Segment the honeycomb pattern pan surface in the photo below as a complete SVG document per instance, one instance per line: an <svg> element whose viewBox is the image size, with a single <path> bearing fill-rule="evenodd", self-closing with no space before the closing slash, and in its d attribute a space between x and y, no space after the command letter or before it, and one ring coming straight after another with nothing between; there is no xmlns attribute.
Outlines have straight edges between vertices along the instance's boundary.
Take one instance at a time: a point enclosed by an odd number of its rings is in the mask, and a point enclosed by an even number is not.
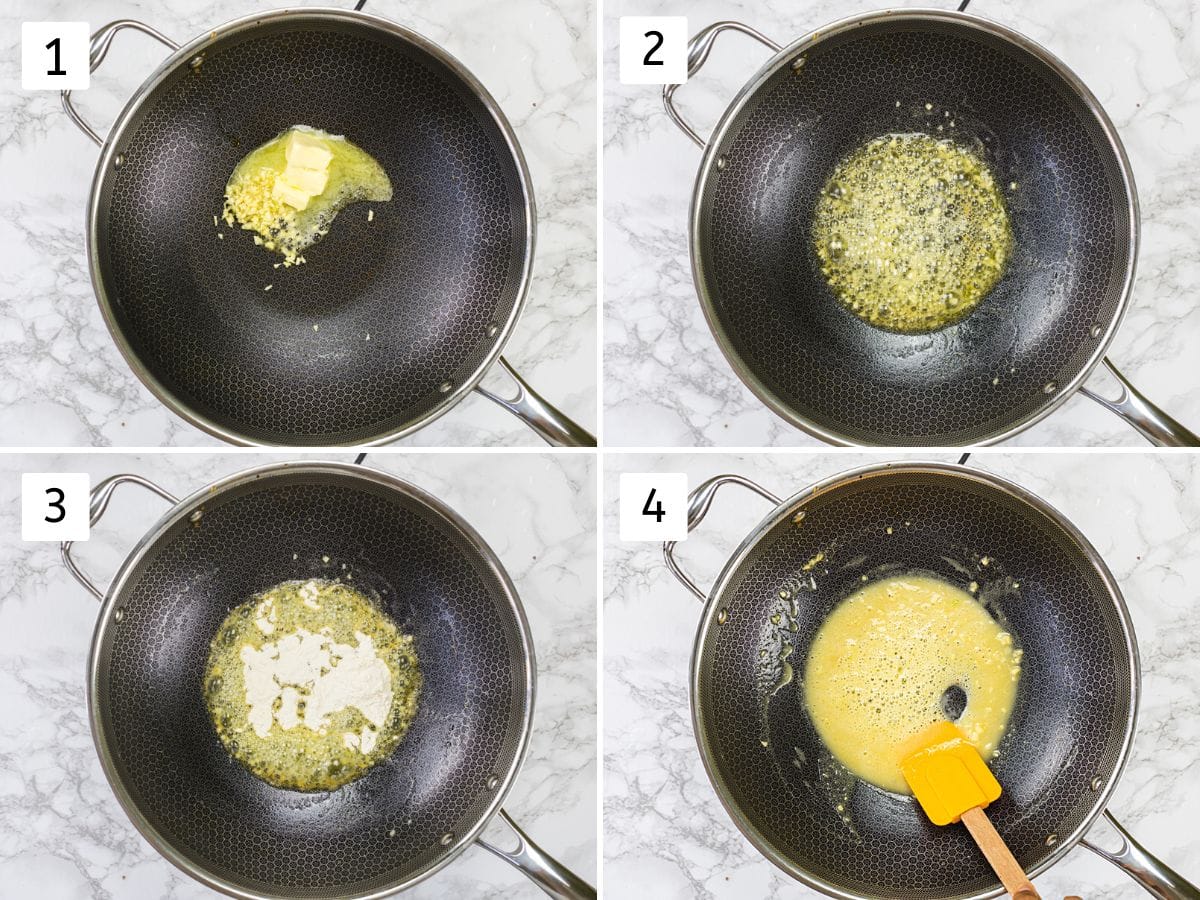
<svg viewBox="0 0 1200 900"><path fill-rule="evenodd" d="M866 580L905 570L932 573L968 590L974 581L987 610L1008 629L1024 653L1016 707L992 767L1005 792L987 812L1025 870L1035 875L1069 850L1103 808L1124 763L1136 720L1138 664L1131 623L1113 579L1087 542L1055 513L1014 486L984 474L932 464L872 468L836 478L781 505L735 555L710 595L693 660L693 713L704 763L724 805L753 844L791 875L838 897L942 900L996 896L1003 890L964 829L932 826L913 799L886 792L848 777L823 747L803 704L802 677L809 647L826 614ZM781 675L784 644L794 648L787 657L794 679Z"/></svg>
<svg viewBox="0 0 1200 900"><path fill-rule="evenodd" d="M1061 63L1017 34L977 18L950 12L876 13L834 25L781 51L744 90L723 119L705 156L692 211L692 255L697 288L718 342L741 378L775 411L801 428L834 443L937 446L993 442L1022 429L1057 407L1100 359L1123 313L1135 266L1138 230L1136 198L1131 173L1115 131L1090 93ZM975 311L957 324L928 334L898 334L869 326L837 301L825 280L811 242L815 202L839 160L876 136L917 131L954 140L983 157L1005 188L1016 245L1005 275Z"/></svg>
<svg viewBox="0 0 1200 900"><path fill-rule="evenodd" d="M503 798L523 756L532 707L534 666L526 623L512 584L479 537L431 497L382 473L334 464L288 464L246 472L182 501L147 537L117 575L102 611L92 655L89 698L94 732L106 774L135 823L165 856L214 887L247 897L329 898L382 896L433 873L468 845ZM346 577L378 601L403 631L413 635L425 682L416 719L396 751L358 780L332 793L302 793L275 788L254 777L225 751L209 720L203 697L203 673L210 641L230 608L266 588L288 579Z"/></svg>
<svg viewBox="0 0 1200 900"><path fill-rule="evenodd" d="M348 11L282 11L235 22L180 50L128 105L106 146L93 188L90 231L93 277L110 329L136 373L171 407L208 431L238 443L319 445L371 443L408 433L446 410L474 386L505 341L523 302L533 249L534 211L528 173L510 128L481 86L444 52L392 23ZM300 267L274 268L282 258L253 244L251 232L214 225L230 173L248 152L296 123L345 135L379 160L393 182L394 198L386 203L347 207Z"/></svg>

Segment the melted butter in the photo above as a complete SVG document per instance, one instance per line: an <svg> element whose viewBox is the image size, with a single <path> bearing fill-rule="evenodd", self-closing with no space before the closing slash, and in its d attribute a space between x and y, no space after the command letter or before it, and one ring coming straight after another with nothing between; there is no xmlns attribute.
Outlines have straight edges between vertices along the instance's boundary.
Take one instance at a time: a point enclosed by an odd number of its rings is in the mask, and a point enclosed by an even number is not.
<svg viewBox="0 0 1200 900"><path fill-rule="evenodd" d="M814 246L825 278L841 303L870 325L903 333L925 332L942 328L963 318L987 295L1002 276L1012 252L1013 237L1004 200L992 174L980 159L955 143L921 134L892 134L873 139L840 162L817 200L813 229Z"/></svg>
<svg viewBox="0 0 1200 900"><path fill-rule="evenodd" d="M359 777L396 749L415 717L422 680L411 636L401 634L392 620L355 589L334 581L285 582L235 607L223 621L211 643L204 679L206 707L219 737L228 752L254 774L276 787L305 791L333 790Z"/></svg>
<svg viewBox="0 0 1200 900"><path fill-rule="evenodd" d="M904 741L945 716L941 704L944 691L956 685L966 693L967 703L956 724L986 759L993 756L1006 729L1015 699L1022 651L1014 648L1012 638L969 593L933 577L913 575L886 578L866 585L837 606L821 626L810 649L803 678L804 702L821 739L834 758L856 777L895 793L910 794L900 769L900 748Z"/></svg>
<svg viewBox="0 0 1200 900"><path fill-rule="evenodd" d="M304 262L303 252L327 234L337 214L346 206L361 201L391 201L393 193L391 182L381 165L369 154L344 137L299 125L284 132L251 152L239 162L226 185L223 218L228 225L240 224L243 229L255 232L255 242L283 256L285 266ZM299 130L318 139L331 155L327 170L328 177L320 191L309 199L304 209L297 209L275 194L275 184L287 168L286 147L289 134Z"/></svg>

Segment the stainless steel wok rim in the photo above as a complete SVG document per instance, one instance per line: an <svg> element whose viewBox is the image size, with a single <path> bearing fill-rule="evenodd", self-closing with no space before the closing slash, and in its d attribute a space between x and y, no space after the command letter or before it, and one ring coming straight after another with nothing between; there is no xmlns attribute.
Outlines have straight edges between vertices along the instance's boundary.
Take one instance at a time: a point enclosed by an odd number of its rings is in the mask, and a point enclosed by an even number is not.
<svg viewBox="0 0 1200 900"><path fill-rule="evenodd" d="M102 602L89 653L86 692L90 730L106 779L133 826L162 856L191 877L224 894L244 900L285 900L290 895L255 893L211 873L188 858L149 822L123 784L103 728L99 707L100 648L113 622L113 611L133 570L169 528L227 491L270 476L282 474L333 474L346 475L389 488L421 503L458 529L485 561L492 574L503 587L508 604L517 621L525 665L525 714L517 750L489 805L474 826L460 835L438 860L416 876L367 893L335 895L348 900L380 900L418 884L441 870L474 843L502 804L519 773L528 750L536 693L536 660L528 621L515 586L492 549L464 518L428 492L403 479L372 468L342 462L305 460L266 464L231 474L186 496L159 519L134 546L114 576Z"/></svg>
<svg viewBox="0 0 1200 900"><path fill-rule="evenodd" d="M267 24L291 21L352 22L372 27L414 45L447 66L470 89L487 110L503 136L518 173L525 209L525 252L515 302L491 349L469 378L447 393L436 406L416 421L345 446L378 446L408 436L439 418L474 390L503 350L517 323L527 300L536 246L536 209L531 174L513 128L494 97L462 63L436 43L413 30L378 15L331 7L299 7L246 15L230 21L181 46L152 72L126 103L104 140L90 190L86 217L85 246L92 285L107 328L127 364L142 384L173 413L210 435L237 446L277 446L252 439L196 411L164 385L141 361L118 324L112 300L101 276L98 234L100 223L99 200L106 177L115 172L114 159L118 154L134 117L154 89L213 42ZM293 446L312 446L302 441Z"/></svg>
<svg viewBox="0 0 1200 900"><path fill-rule="evenodd" d="M780 400L745 364L720 322L702 262L701 220L705 212L702 201L710 181L718 177L717 159L721 156L720 150L736 118L761 88L778 70L825 39L883 21L952 22L990 34L1017 46L1050 67L1078 96L1103 131L1118 162L1127 200L1129 257L1123 279L1117 310L1081 371L1026 418L973 444L977 446L996 444L1013 437L1045 418L1072 396L1102 360L1127 312L1134 282L1140 243L1140 208L1132 168L1117 129L1094 94L1066 64L1046 48L1011 28L975 14L930 8L883 9L846 17L812 31L786 46L769 59L731 101L705 145L692 196L689 217L689 249L693 280L705 319L721 351L739 379L775 414L810 435L834 446L867 446L801 415Z"/></svg>
<svg viewBox="0 0 1200 900"><path fill-rule="evenodd" d="M1025 488L992 473L955 464L933 461L871 464L833 475L796 493L772 510L749 534L726 563L710 591L697 630L690 667L689 692L693 729L707 776L723 807L742 833L761 854L793 878L818 891L843 900L879 900L873 895L851 893L804 870L780 854L746 817L729 794L714 755L704 737L707 727L698 701L704 644L722 605L723 594L735 572L764 535L809 500L850 483L869 478L908 473L927 473L951 476L999 490L1045 514L1077 543L1103 582L1123 628L1131 674L1129 701L1130 708L1114 773L1095 794L1092 809L1075 830L1059 840L1054 850L1027 873L1031 880L1055 864L1077 844L1103 812L1126 766L1136 728L1140 696L1140 660L1131 616L1116 579L1090 541L1057 509ZM954 900L984 900L1006 894L999 884L992 890L958 897Z"/></svg>

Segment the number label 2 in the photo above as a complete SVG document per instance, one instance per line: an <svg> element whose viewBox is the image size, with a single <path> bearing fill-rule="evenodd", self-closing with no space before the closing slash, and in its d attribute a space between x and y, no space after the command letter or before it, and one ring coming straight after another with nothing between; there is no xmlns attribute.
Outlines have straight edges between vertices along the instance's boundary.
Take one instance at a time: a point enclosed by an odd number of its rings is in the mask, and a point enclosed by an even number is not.
<svg viewBox="0 0 1200 900"><path fill-rule="evenodd" d="M663 66L664 62L660 59L652 59L652 55L661 48L664 40L662 32L654 30L646 31L643 37L655 39L650 48L643 58L643 65L648 66Z"/></svg>
<svg viewBox="0 0 1200 900"><path fill-rule="evenodd" d="M619 20L619 63L620 81L624 84L658 85L681 84L687 80L688 28L686 16L622 16Z"/></svg>

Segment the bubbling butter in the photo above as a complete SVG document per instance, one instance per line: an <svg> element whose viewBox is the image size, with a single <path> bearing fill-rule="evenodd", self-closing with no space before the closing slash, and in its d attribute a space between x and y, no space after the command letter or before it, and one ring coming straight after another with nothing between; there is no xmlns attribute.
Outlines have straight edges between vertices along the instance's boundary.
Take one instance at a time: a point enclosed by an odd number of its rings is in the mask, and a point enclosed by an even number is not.
<svg viewBox="0 0 1200 900"><path fill-rule="evenodd" d="M805 706L825 747L852 775L884 789L901 794L911 794L900 768L903 743L932 724L947 718L941 700L948 689L958 686L965 694L967 703L955 723L986 760L996 755L1014 706L1021 667L1022 651L1014 646L1013 638L969 593L935 577L915 575L888 578L868 584L839 604L824 621L811 646L805 666L803 689Z"/></svg>
<svg viewBox="0 0 1200 900"><path fill-rule="evenodd" d="M813 243L824 276L839 301L859 318L876 327L903 333L929 332L955 323L972 311L1002 277L1012 252L1013 237L1002 193L987 166L971 152L951 141L918 134L889 134L868 142L838 164L817 201L813 223Z"/></svg>
<svg viewBox="0 0 1200 900"><path fill-rule="evenodd" d="M227 751L254 774L275 786L306 791L333 790L363 774L397 747L415 717L422 680L411 636L402 635L392 621L360 593L341 583L314 579L283 583L232 609L212 641L205 673L205 700L212 722Z"/></svg>
<svg viewBox="0 0 1200 900"><path fill-rule="evenodd" d="M343 137L298 124L257 148L241 160L226 185L223 218L229 226L236 224L255 233L255 242L282 255L287 266L305 262L303 252L327 234L337 213L349 204L362 201L391 201L393 193L391 182L382 167L371 155Z"/></svg>

